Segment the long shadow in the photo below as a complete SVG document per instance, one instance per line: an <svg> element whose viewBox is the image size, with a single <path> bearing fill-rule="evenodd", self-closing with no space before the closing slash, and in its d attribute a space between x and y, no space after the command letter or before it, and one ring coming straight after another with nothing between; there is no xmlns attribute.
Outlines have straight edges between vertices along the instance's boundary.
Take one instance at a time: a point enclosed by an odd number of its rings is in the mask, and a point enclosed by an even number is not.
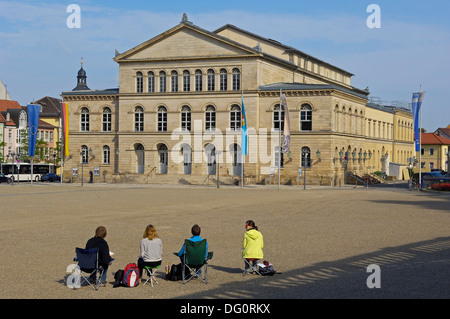
<svg viewBox="0 0 450 319"><path fill-rule="evenodd" d="M405 208L405 205L412 205L424 208L424 209L441 210L450 213L450 196L439 197L440 201L434 200L427 200L427 197L420 196L415 198L415 200L408 199L407 201L403 200L375 200L371 202L379 204L381 203L386 204L394 204L401 205Z"/></svg>
<svg viewBox="0 0 450 319"><path fill-rule="evenodd" d="M236 280L222 285L218 288L186 295L177 299L326 299L409 299L413 298L426 299L450 299L450 237L444 237L396 247L385 248L381 250L336 261L318 263L314 265L283 272L282 274L266 277L252 275L242 276L242 271L237 269L211 265L212 271L225 271L236 275ZM367 267L373 264L377 264L381 268L380 277L381 288L369 288L367 284L369 276L373 275L372 271L368 272Z"/></svg>

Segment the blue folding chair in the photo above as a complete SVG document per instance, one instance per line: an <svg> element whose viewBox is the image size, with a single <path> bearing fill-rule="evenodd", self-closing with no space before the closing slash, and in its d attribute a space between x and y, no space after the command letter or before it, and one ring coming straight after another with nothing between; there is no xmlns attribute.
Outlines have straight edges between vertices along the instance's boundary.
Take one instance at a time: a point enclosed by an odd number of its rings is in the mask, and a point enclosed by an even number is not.
<svg viewBox="0 0 450 319"><path fill-rule="evenodd" d="M102 284L100 280L104 270L103 268L99 266L99 262L98 261L99 257L98 252L98 248L86 249L76 248L76 256L74 259L75 262L78 262L78 265L81 271L81 279L88 283L94 290L98 290L99 285ZM88 276L84 276L82 272L90 274ZM106 285L102 282L103 286Z"/></svg>

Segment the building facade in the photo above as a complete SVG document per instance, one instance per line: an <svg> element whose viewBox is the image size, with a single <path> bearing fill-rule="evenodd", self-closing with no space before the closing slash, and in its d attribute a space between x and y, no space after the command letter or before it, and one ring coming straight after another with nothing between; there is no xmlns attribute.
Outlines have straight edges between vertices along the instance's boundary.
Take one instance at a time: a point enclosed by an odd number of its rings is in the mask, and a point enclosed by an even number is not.
<svg viewBox="0 0 450 319"><path fill-rule="evenodd" d="M63 101L69 104L69 151L71 156L65 161L65 179L70 178L71 169L82 164L91 169L99 168L105 181L124 181L124 176L145 182L164 180L204 180L210 176L220 176L222 180L238 180L242 172L247 183L266 183L277 176L279 167L281 183L294 183L299 180L299 172L307 182L334 185L344 182L349 173L360 176L377 171L387 171L389 161L403 163L413 156L413 122L410 110L369 104L369 91L356 88L351 85L351 73L306 54L296 49L230 25L211 32L194 25L184 16L180 24L153 38L123 53L116 52L115 60L119 66L119 89L93 90L87 88L86 73L82 67L77 75L77 88L62 93ZM243 107L245 111L248 131L248 155L242 156L241 130ZM284 135L290 129L290 146L287 152L280 152ZM281 95L286 97L287 109L283 105Z"/></svg>
<svg viewBox="0 0 450 319"><path fill-rule="evenodd" d="M424 171L439 170L448 172L449 155L450 143L450 139L439 135L435 133L421 133L421 148L420 155L417 151L416 158L417 160L421 159L421 167ZM418 171L418 167L414 170Z"/></svg>

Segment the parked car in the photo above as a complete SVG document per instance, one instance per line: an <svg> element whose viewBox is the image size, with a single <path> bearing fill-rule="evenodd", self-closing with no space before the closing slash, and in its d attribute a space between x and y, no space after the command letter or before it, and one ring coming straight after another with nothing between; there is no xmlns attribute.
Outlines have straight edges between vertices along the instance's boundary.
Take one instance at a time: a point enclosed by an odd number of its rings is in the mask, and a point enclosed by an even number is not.
<svg viewBox="0 0 450 319"><path fill-rule="evenodd" d="M56 174L52 173L47 173L42 175L40 180L43 182L46 181L50 182L59 181L61 180L60 176Z"/></svg>
<svg viewBox="0 0 450 319"><path fill-rule="evenodd" d="M6 177L3 173L0 173L0 183L4 182L9 183L13 182L12 181L11 178Z"/></svg>

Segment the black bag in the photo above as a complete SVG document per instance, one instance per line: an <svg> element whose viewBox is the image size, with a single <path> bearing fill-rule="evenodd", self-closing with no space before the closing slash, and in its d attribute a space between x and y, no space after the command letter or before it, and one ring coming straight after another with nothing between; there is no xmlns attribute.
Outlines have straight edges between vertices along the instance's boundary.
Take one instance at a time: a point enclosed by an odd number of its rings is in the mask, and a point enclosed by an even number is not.
<svg viewBox="0 0 450 319"><path fill-rule="evenodd" d="M175 281L182 280L182 268L181 263L179 264L173 264L170 269L169 276L169 280L171 281Z"/></svg>
<svg viewBox="0 0 450 319"><path fill-rule="evenodd" d="M115 281L113 285L113 289L114 288L122 286L122 282L124 273L124 270L119 270L115 273L114 277Z"/></svg>

